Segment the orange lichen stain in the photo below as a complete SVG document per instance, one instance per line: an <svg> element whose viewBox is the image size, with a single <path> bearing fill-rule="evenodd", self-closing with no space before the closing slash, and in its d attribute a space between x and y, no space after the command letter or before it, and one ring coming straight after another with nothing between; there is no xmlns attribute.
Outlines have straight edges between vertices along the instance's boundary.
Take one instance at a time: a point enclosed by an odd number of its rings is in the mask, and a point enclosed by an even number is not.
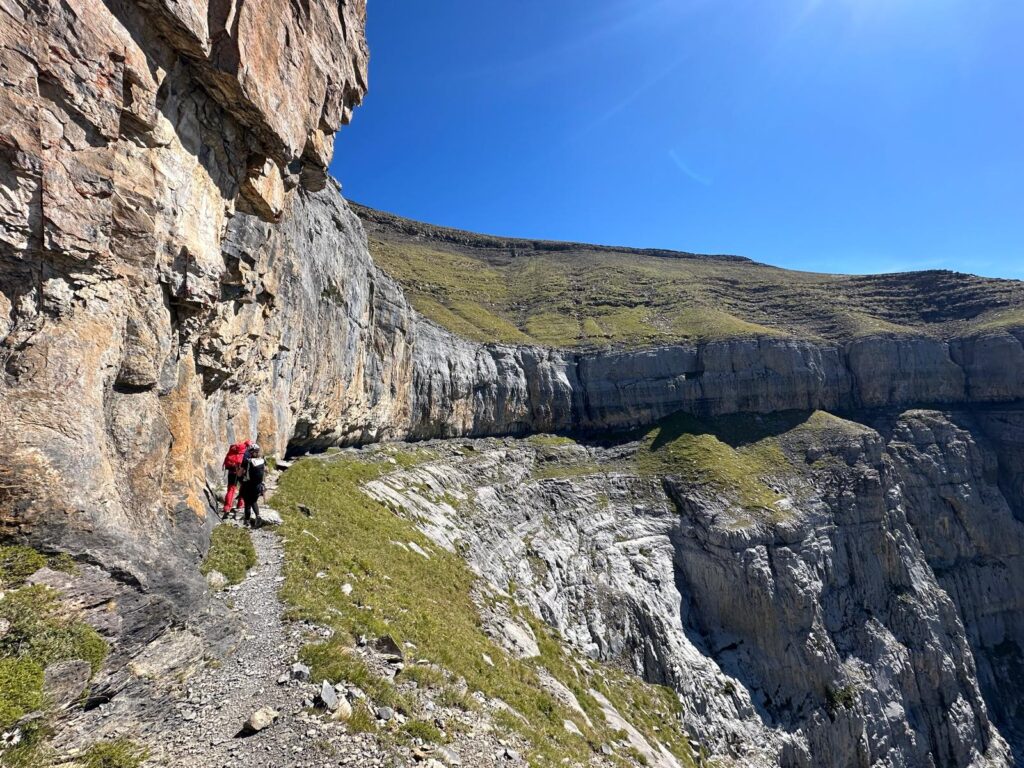
<svg viewBox="0 0 1024 768"><path fill-rule="evenodd" d="M204 444L201 413L195 404L200 400L193 392L192 385L195 380L195 369L191 357L187 356L180 361L178 383L168 395L161 400L168 427L172 437L164 480L165 495L182 497L188 507L200 518L205 518L207 512L206 505L200 496L199 485Z"/></svg>

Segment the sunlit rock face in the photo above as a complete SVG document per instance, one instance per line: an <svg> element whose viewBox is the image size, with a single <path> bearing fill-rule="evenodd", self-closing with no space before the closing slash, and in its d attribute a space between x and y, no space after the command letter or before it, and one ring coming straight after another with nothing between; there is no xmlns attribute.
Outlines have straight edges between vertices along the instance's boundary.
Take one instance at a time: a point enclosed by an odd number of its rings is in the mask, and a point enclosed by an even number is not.
<svg viewBox="0 0 1024 768"><path fill-rule="evenodd" d="M194 565L205 546L208 502L205 479L226 441L241 433L283 445L292 429L289 377L305 364L280 362L307 319L285 311L279 274L284 265L253 262L231 237L240 219L283 220L306 191L325 188L334 133L362 98L366 82L365 5L358 0L300 4L11 0L0 7L0 185L0 353L5 371L0 390L0 514L4 528L93 559L187 608L200 591ZM295 270L304 256L292 249L286 259Z"/></svg>
<svg viewBox="0 0 1024 768"><path fill-rule="evenodd" d="M742 508L731 495L671 474L639 474L631 458L636 446L564 446L552 450L530 440L473 441L471 450L431 442L429 448L440 455L422 465L367 484L367 492L418 523L437 543L463 553L484 580L513 594L581 650L674 688L682 695L692 742L738 765L829 766L985 766L1014 764L1009 743L1019 746L1022 657L1019 582L1024 529L1019 508L1001 489L1006 431L1020 441L1020 412L1004 411L998 418L1016 422L1017 430L1005 429L1000 443L967 412L910 411L876 420L872 426L831 418L798 420L776 437L781 450L771 483L780 498L771 515Z"/></svg>

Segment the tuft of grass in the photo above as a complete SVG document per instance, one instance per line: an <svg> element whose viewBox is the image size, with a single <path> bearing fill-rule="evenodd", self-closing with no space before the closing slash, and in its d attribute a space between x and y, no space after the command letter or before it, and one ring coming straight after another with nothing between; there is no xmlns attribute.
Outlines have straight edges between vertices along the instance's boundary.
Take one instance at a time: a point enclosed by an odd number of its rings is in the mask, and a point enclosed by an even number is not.
<svg viewBox="0 0 1024 768"><path fill-rule="evenodd" d="M434 744L443 744L446 740L439 730L433 723L423 720L409 720L400 727L400 733L405 737L411 740L417 739L424 742Z"/></svg>
<svg viewBox="0 0 1024 768"><path fill-rule="evenodd" d="M349 731L353 733L373 733L377 732L378 728L375 715L365 702L359 701L353 707L353 713L346 724Z"/></svg>
<svg viewBox="0 0 1024 768"><path fill-rule="evenodd" d="M41 709L43 704L43 668L30 657L0 658L0 729L10 727L26 714Z"/></svg>
<svg viewBox="0 0 1024 768"><path fill-rule="evenodd" d="M0 584L6 587L18 586L34 573L48 564L47 557L29 547L18 545L0 546Z"/></svg>
<svg viewBox="0 0 1024 768"><path fill-rule="evenodd" d="M286 553L281 597L293 607L289 615L332 627L337 632L332 640L303 648L302 655L318 678L355 682L376 699L396 695L365 676L371 674L347 645L345 637L386 635L416 644L418 656L465 680L468 692L480 691L489 699L500 699L519 714L498 719L531 743L530 764L541 767L562 765L562 761L585 762L610 738L598 717L593 729L543 687L537 664L511 657L485 634L472 595L476 578L461 557L431 545L412 523L363 493L362 484L379 476L387 465L337 455L329 460L302 459L283 478L275 498L285 520L281 529ZM438 697L462 707L467 697L445 686ZM429 560L393 543L415 542L432 553ZM565 731L563 722L571 718L588 735L584 740ZM340 587L355 575L358 601L343 595ZM311 520L296 512L299 502L322 511ZM314 578L322 570L327 578ZM567 661L561 671L569 675Z"/></svg>
<svg viewBox="0 0 1024 768"><path fill-rule="evenodd" d="M213 530L210 548L200 569L203 576L213 571L218 571L224 575L230 584L238 584L244 579L249 569L257 564L257 556L248 530L241 527L222 523Z"/></svg>
<svg viewBox="0 0 1024 768"><path fill-rule="evenodd" d="M411 712L411 705L397 690L391 682L374 674L356 654L343 638L335 636L328 641L304 646L300 651L300 660L310 667L312 678L317 681L325 679L333 683L343 682L360 688L372 698L375 703L393 708L407 714Z"/></svg>
<svg viewBox="0 0 1024 768"><path fill-rule="evenodd" d="M149 750L128 739L121 739L99 742L91 746L79 761L83 768L138 768L149 758Z"/></svg>

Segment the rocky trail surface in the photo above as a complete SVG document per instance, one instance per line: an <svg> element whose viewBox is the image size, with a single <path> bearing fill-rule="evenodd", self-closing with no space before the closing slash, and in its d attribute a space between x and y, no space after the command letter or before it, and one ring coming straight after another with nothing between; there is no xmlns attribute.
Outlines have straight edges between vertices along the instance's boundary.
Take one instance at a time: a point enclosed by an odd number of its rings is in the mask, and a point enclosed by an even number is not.
<svg viewBox="0 0 1024 768"><path fill-rule="evenodd" d="M207 666L187 682L182 699L164 714L162 729L153 731L146 742L153 752L153 765L172 765L183 761L202 768L241 765L251 768L297 766L389 766L395 764L369 734L349 734L343 724L329 721L308 711L309 685L300 681L276 682L295 660L307 626L283 621L283 607L277 595L284 556L280 539L270 528L262 528L251 533L259 561L241 584L223 591L215 599L240 620L237 649L222 664ZM240 735L249 716L267 706L280 714L275 722L257 733Z"/></svg>

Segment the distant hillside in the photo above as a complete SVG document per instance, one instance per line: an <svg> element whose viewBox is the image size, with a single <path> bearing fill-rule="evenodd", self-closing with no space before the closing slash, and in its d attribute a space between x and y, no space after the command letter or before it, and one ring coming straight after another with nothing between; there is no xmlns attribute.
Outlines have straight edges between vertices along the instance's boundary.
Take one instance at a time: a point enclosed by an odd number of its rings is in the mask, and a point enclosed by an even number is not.
<svg viewBox="0 0 1024 768"><path fill-rule="evenodd" d="M416 309L437 323L472 340L540 344L561 347L629 346L767 335L834 340L881 334L958 336L1024 324L1024 282L937 271L864 276L829 275L785 270L738 257L495 237L424 224L352 204L366 227L374 260L401 283Z"/></svg>

